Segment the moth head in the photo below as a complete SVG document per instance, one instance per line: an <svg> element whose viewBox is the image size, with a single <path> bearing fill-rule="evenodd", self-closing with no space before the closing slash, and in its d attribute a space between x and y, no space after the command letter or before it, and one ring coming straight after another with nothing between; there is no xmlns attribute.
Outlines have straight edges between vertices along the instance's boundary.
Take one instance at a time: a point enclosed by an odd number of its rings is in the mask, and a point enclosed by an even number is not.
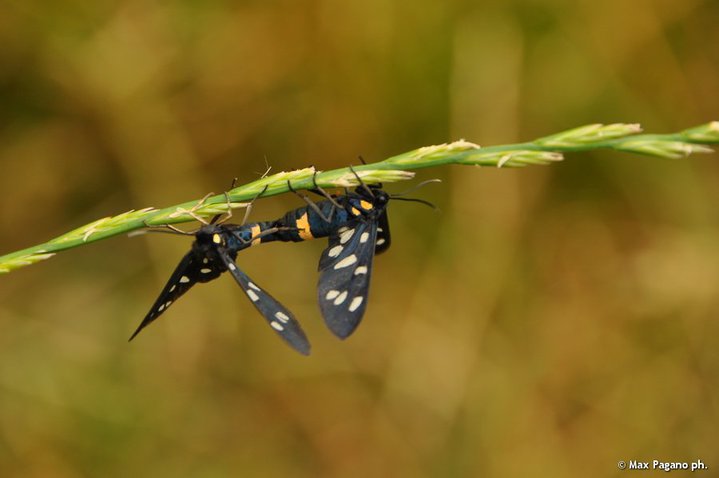
<svg viewBox="0 0 719 478"><path fill-rule="evenodd" d="M196 238L195 243L202 248L211 248L225 245L225 240L222 228L221 226L213 225L207 225L199 229L195 235Z"/></svg>

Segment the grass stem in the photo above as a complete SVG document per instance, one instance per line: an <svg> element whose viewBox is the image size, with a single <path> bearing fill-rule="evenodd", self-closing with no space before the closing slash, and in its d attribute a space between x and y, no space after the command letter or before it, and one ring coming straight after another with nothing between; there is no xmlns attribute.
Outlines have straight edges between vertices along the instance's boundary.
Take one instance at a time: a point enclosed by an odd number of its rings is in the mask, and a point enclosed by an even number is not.
<svg viewBox="0 0 719 478"><path fill-rule="evenodd" d="M672 159L680 158L696 153L709 153L713 150L706 145L719 143L719 120L672 134L642 134L639 124L591 124L525 143L484 147L463 140L432 146L427 146L392 157L380 162L354 166L358 176L366 183L383 183L411 179L414 175L410 170L453 164L500 167L518 167L547 164L563 160L563 154L601 149L606 149ZM231 209L246 207L250 201L261 193L262 198L289 192L288 181L296 191L314 188L313 178L321 188L337 188L357 186L357 179L349 167L316 173L313 167L287 172L281 172L232 189L226 193L161 209L146 208L100 219L62 235L45 243L15 252L0 256L0 274L50 258L57 252L152 226L182 223L226 213Z"/></svg>

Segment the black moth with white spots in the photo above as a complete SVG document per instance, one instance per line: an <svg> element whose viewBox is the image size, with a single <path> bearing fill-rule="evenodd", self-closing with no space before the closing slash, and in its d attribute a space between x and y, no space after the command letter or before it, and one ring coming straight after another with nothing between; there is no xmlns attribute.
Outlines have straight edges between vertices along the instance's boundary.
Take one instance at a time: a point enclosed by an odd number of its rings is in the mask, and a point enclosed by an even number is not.
<svg viewBox="0 0 719 478"><path fill-rule="evenodd" d="M270 326L277 333L293 348L304 355L309 355L310 345L301 327L291 312L255 283L234 263L238 251L253 245L253 238L258 236L254 233L259 229L257 224L237 225L219 225L209 224L197 231L191 251L182 259L152 307L130 339L131 340L145 327L156 319L175 301L196 283L207 282L215 279L228 270L256 308L267 321Z"/></svg>
<svg viewBox="0 0 719 478"><path fill-rule="evenodd" d="M212 224L202 227L195 235L196 239L190 252L182 259L155 303L130 340L159 316L195 283L212 281L228 269L248 297L274 330L295 349L304 354L309 354L310 346L304 333L292 313L247 277L234 263L238 251L266 242L299 242L328 236L329 244L322 254L319 265L318 300L325 323L336 336L343 339L352 334L362 320L367 304L373 257L389 248L391 239L386 209L390 198L431 204L422 200L391 196L378 185L366 185L360 181L360 186L342 195L330 196L317 187L314 191L328 198L313 204L306 198L308 205L291 211L275 221L250 223L242 225Z"/></svg>
<svg viewBox="0 0 719 478"><path fill-rule="evenodd" d="M337 336L343 339L352 334L362 320L367 304L374 255L385 251L390 246L390 234L386 208L390 198L388 194L376 186L360 186L352 193L336 198L337 202L344 207L348 214L347 220L333 230L329 236L329 246L323 251L319 264L318 300L324 320L328 328Z"/></svg>
<svg viewBox="0 0 719 478"><path fill-rule="evenodd" d="M312 191L328 198L315 203L302 196L308 202L307 206L290 211L277 221L260 224L256 231L274 230L278 232L263 235L259 242L282 241L299 242L324 237L329 237L329 245L322 254L319 265L318 300L325 323L336 336L343 339L351 335L361 321L366 308L373 258L375 254L383 252L390 247L390 234L386 208L391 196L381 189L381 185L365 185L356 174L360 185L353 191L347 191L342 195L330 196L318 187ZM397 199L425 202L407 198Z"/></svg>

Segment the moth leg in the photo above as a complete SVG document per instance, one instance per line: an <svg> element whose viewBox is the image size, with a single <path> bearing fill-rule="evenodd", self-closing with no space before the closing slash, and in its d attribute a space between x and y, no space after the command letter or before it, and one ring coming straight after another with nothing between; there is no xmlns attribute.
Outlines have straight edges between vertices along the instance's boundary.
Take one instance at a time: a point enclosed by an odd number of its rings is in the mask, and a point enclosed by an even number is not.
<svg viewBox="0 0 719 478"><path fill-rule="evenodd" d="M176 214L186 214L190 216L197 221L205 225L209 225L209 223L203 218L195 213L196 210L203 206L208 198L215 194L211 192L204 196L198 203L194 205L191 209L187 210L183 208L178 208Z"/></svg>
<svg viewBox="0 0 719 478"><path fill-rule="evenodd" d="M335 209L333 208L330 213L329 217L324 215L324 214L314 202L310 200L308 196L304 194L299 192L292 187L290 180L288 180L287 183L289 190L298 196L325 222L330 223ZM336 203L332 200L334 205Z"/></svg>
<svg viewBox="0 0 719 478"><path fill-rule="evenodd" d="M350 164L349 168L352 173L353 173L359 184L361 188L362 188L373 198L375 197L373 192L361 178L352 166Z"/></svg>
<svg viewBox="0 0 719 478"><path fill-rule="evenodd" d="M227 189L224 194L226 201L227 208L226 217L221 220L219 220L222 216L222 214L215 215L210 222L210 224L221 224L229 220L233 215L231 205L231 201ZM233 190L236 185L238 179L236 176L232 181L229 190Z"/></svg>
<svg viewBox="0 0 719 478"><path fill-rule="evenodd" d="M246 208L241 225L243 225L246 223L253 206L254 202L265 193L268 188L268 185L265 185L265 186L252 200Z"/></svg>
<svg viewBox="0 0 719 478"><path fill-rule="evenodd" d="M315 171L312 178L313 182L313 188L309 191L321 196L325 198L331 202L335 208L341 209L343 207L336 201L334 196L328 193L321 187L317 183L316 179L317 171Z"/></svg>
<svg viewBox="0 0 719 478"><path fill-rule="evenodd" d="M178 228L174 226L169 224L157 225L148 224L145 219L143 222L145 228L153 232L162 232L175 234L188 235L193 235L193 237L198 230L192 231L185 231Z"/></svg>

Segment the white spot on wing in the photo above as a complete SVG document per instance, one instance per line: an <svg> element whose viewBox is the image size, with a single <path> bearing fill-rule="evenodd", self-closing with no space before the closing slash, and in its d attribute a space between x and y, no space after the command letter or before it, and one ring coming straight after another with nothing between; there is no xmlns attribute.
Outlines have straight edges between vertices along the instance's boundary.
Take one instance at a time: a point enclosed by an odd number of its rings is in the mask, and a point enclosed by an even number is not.
<svg viewBox="0 0 719 478"><path fill-rule="evenodd" d="M182 276L179 282L182 283L186 283L190 282L190 279L186 276Z"/></svg>
<svg viewBox="0 0 719 478"><path fill-rule="evenodd" d="M257 295L255 291L248 289L246 292L248 296L251 300L253 302L255 302L259 300L259 296Z"/></svg>
<svg viewBox="0 0 719 478"><path fill-rule="evenodd" d="M335 298L339 295L339 291L337 290L330 290L326 295L325 299L326 298L328 300L332 300Z"/></svg>
<svg viewBox="0 0 719 478"><path fill-rule="evenodd" d="M364 299L364 297L360 296L356 296L351 302L348 308L349 312L353 312L359 308L362 303Z"/></svg>
<svg viewBox="0 0 719 478"><path fill-rule="evenodd" d="M386 242L384 238L381 238L376 241L376 245L379 245L377 246L384 244Z"/></svg>
<svg viewBox="0 0 719 478"><path fill-rule="evenodd" d="M211 269L207 268L202 268L201 271L202 273L207 274L211 272Z"/></svg>
<svg viewBox="0 0 719 478"><path fill-rule="evenodd" d="M343 249L343 246L341 245L337 245L329 250L328 252L328 256L331 257L336 257L340 254Z"/></svg>
<svg viewBox="0 0 719 478"><path fill-rule="evenodd" d="M162 304L158 307L158 312L162 312L164 310L165 306L166 305Z"/></svg>
<svg viewBox="0 0 719 478"><path fill-rule="evenodd" d="M347 297L348 293L347 291L343 291L334 301L334 305L339 305L343 303Z"/></svg>
<svg viewBox="0 0 719 478"><path fill-rule="evenodd" d="M230 262L229 261L228 268L232 271L236 270L236 267L234 263Z"/></svg>
<svg viewBox="0 0 719 478"><path fill-rule="evenodd" d="M355 254L352 254L335 264L334 269L337 270L342 268L347 267L357 262L357 258Z"/></svg>
<svg viewBox="0 0 719 478"><path fill-rule="evenodd" d="M207 258L203 258L202 262L204 263L202 264L206 264L208 263L208 259Z"/></svg>
<svg viewBox="0 0 719 478"><path fill-rule="evenodd" d="M176 284L172 284L174 285L169 289L169 292L171 292L175 290L176 286Z"/></svg>
<svg viewBox="0 0 719 478"><path fill-rule="evenodd" d="M284 312L280 311L279 311L274 314L277 319L281 322L286 323L289 321L289 316L287 316Z"/></svg>
<svg viewBox="0 0 719 478"><path fill-rule="evenodd" d="M360 266L356 268L354 272L354 275L358 275L365 274L368 272L368 268L365 266Z"/></svg>
<svg viewBox="0 0 719 478"><path fill-rule="evenodd" d="M360 242L362 243L366 243L369 237L369 233L367 232L362 233L362 234L360 238Z"/></svg>
<svg viewBox="0 0 719 478"><path fill-rule="evenodd" d="M271 327L278 331L283 331L284 329L284 327L279 323L275 321L271 321L273 322L270 322Z"/></svg>
<svg viewBox="0 0 719 478"><path fill-rule="evenodd" d="M355 231L354 229L348 229L340 234L340 243L343 244L350 240L350 239L353 235Z"/></svg>
<svg viewBox="0 0 719 478"><path fill-rule="evenodd" d="M262 290L256 285L252 282L248 282L248 286L253 289L257 291L258 291Z"/></svg>
<svg viewBox="0 0 719 478"><path fill-rule="evenodd" d="M349 230L349 227L345 226L343 226L339 228L337 232L341 235L342 234L348 230Z"/></svg>

